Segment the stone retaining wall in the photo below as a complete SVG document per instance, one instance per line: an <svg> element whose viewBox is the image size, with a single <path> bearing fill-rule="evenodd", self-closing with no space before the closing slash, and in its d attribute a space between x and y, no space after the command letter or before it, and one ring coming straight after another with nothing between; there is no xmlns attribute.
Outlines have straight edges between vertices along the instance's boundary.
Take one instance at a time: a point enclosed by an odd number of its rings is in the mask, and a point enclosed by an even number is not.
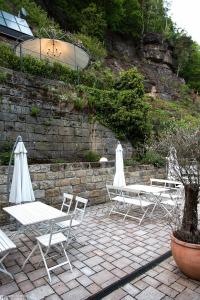
<svg viewBox="0 0 200 300"><path fill-rule="evenodd" d="M102 203L108 200L106 190L106 184L112 184L114 172L114 162L102 163L104 164L96 163L76 163L54 164L45 164L29 165L36 200L40 200L50 205L60 208L62 201L62 196L63 192L67 192L81 196L89 199L89 205L93 205ZM147 183L149 182L150 177L163 178L165 177L165 170L161 168L159 169L152 166L142 165L143 166L131 167L125 167L126 184L130 184L142 182ZM0 223L3 224L8 220L8 216L3 212L2 208L8 206L7 193L7 185L6 187L8 167L0 166Z"/></svg>
<svg viewBox="0 0 200 300"><path fill-rule="evenodd" d="M7 74L7 79L0 83L0 152L4 152L5 146L11 149L18 135L21 135L28 151L29 160L40 163L49 162L66 162L83 161L85 154L88 150L92 150L110 159L114 159L116 144L117 146L117 139L111 130L103 126L97 122L92 121L86 110L76 109L73 101L67 98L62 101L61 94L68 95L72 88L63 82L53 81L6 69L0 67L0 72ZM132 153L132 146L127 142L123 142L124 158L130 158Z"/></svg>

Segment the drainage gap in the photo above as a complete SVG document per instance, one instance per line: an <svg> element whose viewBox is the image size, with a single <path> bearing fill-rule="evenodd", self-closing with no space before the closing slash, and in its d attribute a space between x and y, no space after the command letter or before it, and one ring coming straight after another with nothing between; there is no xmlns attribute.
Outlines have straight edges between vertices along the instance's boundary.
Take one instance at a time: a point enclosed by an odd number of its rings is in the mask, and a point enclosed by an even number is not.
<svg viewBox="0 0 200 300"><path fill-rule="evenodd" d="M150 262L143 266L130 273L113 283L107 287L103 289L95 294L88 297L87 300L96 300L101 299L116 290L133 280L139 276L145 273L151 269L158 265L165 260L171 256L171 251L167 251L167 252Z"/></svg>

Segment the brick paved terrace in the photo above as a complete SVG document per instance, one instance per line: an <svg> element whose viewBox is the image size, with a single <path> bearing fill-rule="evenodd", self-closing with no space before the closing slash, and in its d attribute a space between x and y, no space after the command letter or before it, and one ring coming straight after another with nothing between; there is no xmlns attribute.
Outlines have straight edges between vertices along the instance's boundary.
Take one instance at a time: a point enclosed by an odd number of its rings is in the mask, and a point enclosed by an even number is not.
<svg viewBox="0 0 200 300"><path fill-rule="evenodd" d="M170 229L167 224L166 220L158 217L152 220L146 219L139 227L137 221L127 218L125 222L119 215L113 215L109 216L105 205L100 205L86 209L87 213L81 226L77 231L77 241L72 242L68 247L68 252L73 268L72 274L67 265L56 269L52 275L52 282L50 285L48 280L43 264L39 264L41 257L38 250L31 259L22 272L21 266L35 243L35 239L33 233L29 232L23 233L18 233L13 239L18 248L10 254L4 262L8 270L14 274L14 281L0 272L0 295L9 296L4 299L14 299L18 300L27 299L33 300L48 299L56 300L59 299L76 300L86 299L109 285L168 251L170 247ZM103 298L109 300L111 299L116 300L120 299L127 300L135 299L140 300L163 300L178 299L182 300L189 299L200 299L200 282L194 281L187 278L178 270L171 256L170 258L166 260L144 274ZM3 228L10 237L13 232L10 232L8 227ZM55 257L48 262L53 265L55 259L60 259Z"/></svg>

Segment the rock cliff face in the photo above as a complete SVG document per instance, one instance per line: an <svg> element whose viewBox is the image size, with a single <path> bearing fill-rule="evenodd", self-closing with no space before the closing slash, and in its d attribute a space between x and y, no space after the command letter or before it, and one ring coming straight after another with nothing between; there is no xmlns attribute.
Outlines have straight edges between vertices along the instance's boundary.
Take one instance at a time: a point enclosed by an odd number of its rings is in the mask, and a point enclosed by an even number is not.
<svg viewBox="0 0 200 300"><path fill-rule="evenodd" d="M150 33L146 35L145 34L142 45L136 45L129 39L115 35L108 36L107 43L109 54L108 58L106 59L108 66L117 71L135 66L142 73L144 77L145 91L152 96L167 100L177 99L178 97L180 86L184 83L183 79L177 77L174 71L173 64L173 48L167 41L163 39L161 35L153 33Z"/></svg>

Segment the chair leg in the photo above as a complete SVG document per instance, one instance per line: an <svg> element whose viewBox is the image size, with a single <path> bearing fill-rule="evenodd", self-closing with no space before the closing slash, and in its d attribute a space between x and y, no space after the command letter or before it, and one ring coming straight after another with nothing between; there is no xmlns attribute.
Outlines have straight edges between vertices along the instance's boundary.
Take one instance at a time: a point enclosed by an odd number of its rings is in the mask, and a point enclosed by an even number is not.
<svg viewBox="0 0 200 300"><path fill-rule="evenodd" d="M36 244L28 256L24 262L23 267L22 265L22 270L24 268L27 262L33 254L37 248L38 246L38 244Z"/></svg>
<svg viewBox="0 0 200 300"><path fill-rule="evenodd" d="M8 275L9 276L13 279L14 279L13 275L9 272L7 271L3 263L3 261L7 256L9 253L8 251L0 260L0 264L1 268L0 266L0 272L1 272Z"/></svg>
<svg viewBox="0 0 200 300"><path fill-rule="evenodd" d="M128 215L132 207L132 205L130 205L123 219L123 222Z"/></svg>
<svg viewBox="0 0 200 300"><path fill-rule="evenodd" d="M140 226L141 224L149 209L149 208L148 206L146 210L145 210L143 215L139 223Z"/></svg>
<svg viewBox="0 0 200 300"><path fill-rule="evenodd" d="M39 242L38 243L39 248L42 258L42 259L44 263L45 268L48 276L49 281L51 284L51 277L49 269L47 265L47 264L44 253L43 252L42 248Z"/></svg>
<svg viewBox="0 0 200 300"><path fill-rule="evenodd" d="M0 268L0 272L1 272L9 276L13 279L14 279L13 275L9 272L8 272L2 262L1 264L2 268Z"/></svg>
<svg viewBox="0 0 200 300"><path fill-rule="evenodd" d="M69 264L71 272L73 272L71 264L67 254L64 246L62 242L61 245L61 246L67 261Z"/></svg>

